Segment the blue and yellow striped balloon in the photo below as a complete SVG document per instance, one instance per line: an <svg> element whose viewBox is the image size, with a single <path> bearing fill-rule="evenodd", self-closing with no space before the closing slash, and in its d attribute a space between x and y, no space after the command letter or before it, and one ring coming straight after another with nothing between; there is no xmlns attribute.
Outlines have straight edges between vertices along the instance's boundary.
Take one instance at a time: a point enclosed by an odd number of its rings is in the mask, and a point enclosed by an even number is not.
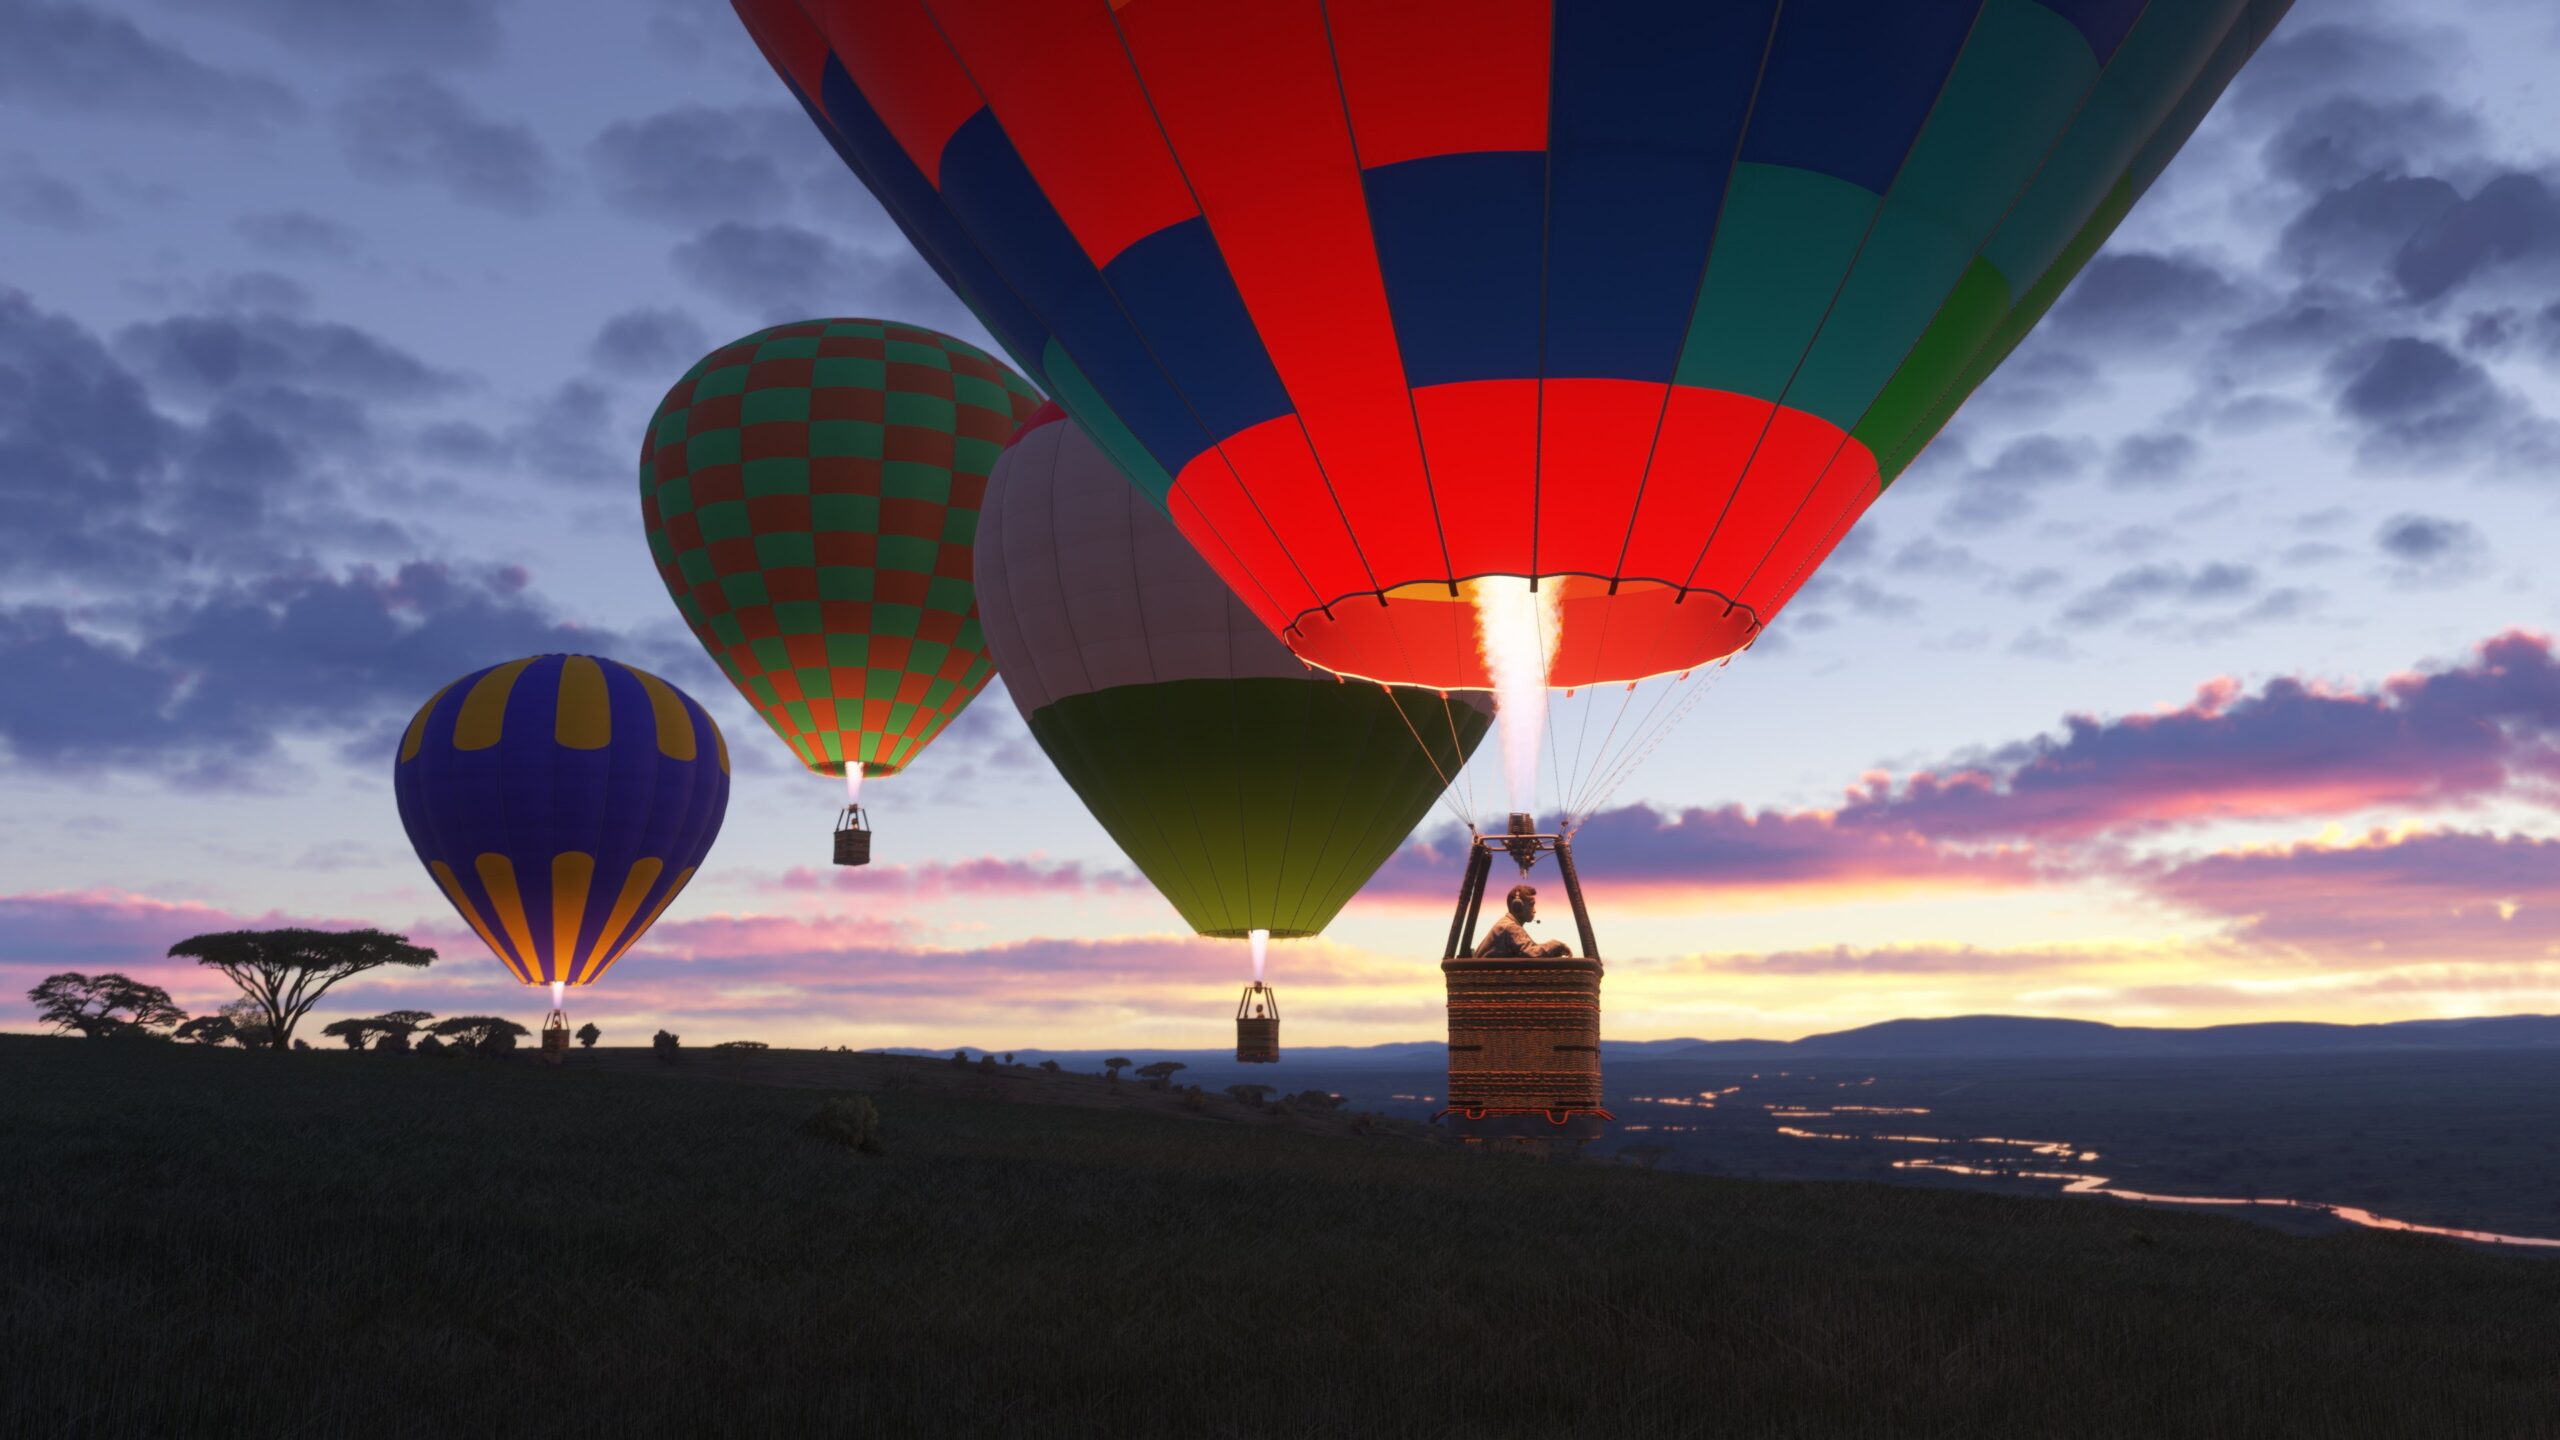
<svg viewBox="0 0 2560 1440"><path fill-rule="evenodd" d="M442 689L418 711L402 737L394 774L400 816L418 856L459 914L522 983L591 984L644 934L690 880L718 834L729 792L729 759L718 727L698 703L656 676L599 656L549 654L504 662L465 676Z"/></svg>

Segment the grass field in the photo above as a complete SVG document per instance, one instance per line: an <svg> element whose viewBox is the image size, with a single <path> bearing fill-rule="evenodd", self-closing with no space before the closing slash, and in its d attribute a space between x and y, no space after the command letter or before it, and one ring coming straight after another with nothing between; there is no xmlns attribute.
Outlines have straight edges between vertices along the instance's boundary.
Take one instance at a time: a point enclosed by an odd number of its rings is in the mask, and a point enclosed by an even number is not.
<svg viewBox="0 0 2560 1440"><path fill-rule="evenodd" d="M398 1056L209 1052L168 1046L0 1036L0 1435L138 1435L1659 1436L1663 1435L2522 1436L2560 1433L2560 1266L2381 1234L2302 1238L2218 1218L1908 1187L1767 1183L1475 1156L1410 1138L1307 1130L1226 1104L1196 1116L1131 1086L969 1078L935 1062L771 1052L659 1070L634 1054L589 1056L570 1069ZM888 1154L863 1158L798 1133L834 1075L877 1096Z"/></svg>

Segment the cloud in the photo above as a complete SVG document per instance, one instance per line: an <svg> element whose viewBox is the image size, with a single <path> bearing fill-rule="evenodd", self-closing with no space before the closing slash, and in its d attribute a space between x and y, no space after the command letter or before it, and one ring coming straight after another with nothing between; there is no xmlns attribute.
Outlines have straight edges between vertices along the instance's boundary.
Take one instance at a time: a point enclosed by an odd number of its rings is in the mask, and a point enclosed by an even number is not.
<svg viewBox="0 0 2560 1440"><path fill-rule="evenodd" d="M361 248L360 238L353 229L335 220L305 211L287 209L244 214L233 221L234 230L260 249L279 258L345 260L353 257Z"/></svg>
<svg viewBox="0 0 2560 1440"><path fill-rule="evenodd" d="M66 777L109 768L167 776L203 788L265 788L277 778L264 768L291 735L377 738L452 678L502 658L557 650L615 653L623 637L559 621L516 570L457 571L422 561L386 574L367 567L219 586L201 598L169 601L142 616L139 639L124 641L90 630L76 614L50 606L0 607L0 671L18 680L0 693L0 743L15 764Z"/></svg>
<svg viewBox="0 0 2560 1440"><path fill-rule="evenodd" d="M630 215L692 229L713 221L762 222L777 219L790 209L801 180L784 167L805 172L822 164L833 171L840 167L805 115L790 106L760 105L719 108L690 105L641 118L612 123L587 146L587 155L607 202Z"/></svg>
<svg viewBox="0 0 2560 1440"><path fill-rule="evenodd" d="M824 872L797 866L764 883L763 888L791 892L814 892L825 889L865 894L937 899L953 896L1022 896L1151 894L1152 886L1132 870L1087 867L1083 862L984 856L956 861L938 861L916 866L873 865L857 871L836 869Z"/></svg>
<svg viewBox="0 0 2560 1440"><path fill-rule="evenodd" d="M671 256L678 274L706 293L770 322L844 314L882 314L943 326L965 323L967 314L922 260L905 248L854 251L815 231L787 223L758 224L724 221L677 245Z"/></svg>
<svg viewBox="0 0 2560 1440"><path fill-rule="evenodd" d="M2151 892L2193 910L2231 920L2235 936L2248 943L2362 960L2547 959L2560 955L2560 839L2454 831L2436 831L2396 836L2379 831L2350 843L2309 842L2262 849L2220 852L2168 867L2146 882Z"/></svg>
<svg viewBox="0 0 2560 1440"><path fill-rule="evenodd" d="M2188 477L2202 452L2202 446L2189 435L2173 432L2143 432L2122 436L2114 446L2109 477L2117 484L2132 487L2153 487L2171 485Z"/></svg>
<svg viewBox="0 0 2560 1440"><path fill-rule="evenodd" d="M525 217L548 207L558 177L547 151L529 127L486 118L456 91L430 76L413 71L383 76L356 91L336 109L339 133L351 164L372 178L433 184L461 201Z"/></svg>
<svg viewBox="0 0 2560 1440"><path fill-rule="evenodd" d="M462 377L435 368L383 338L349 324L298 319L271 307L241 313L178 315L128 326L115 337L118 351L148 380L186 399L203 400L238 391L279 386L343 395L372 402L413 402L447 397L464 388ZM250 297L275 306L277 292L251 290Z"/></svg>
<svg viewBox="0 0 2560 1440"><path fill-rule="evenodd" d="M2196 568L2172 564L2148 564L2122 571L2073 598L2059 613L2063 624L2084 628L2116 623L2156 604L2229 604L2252 596L2260 589L2257 574L2251 567L2214 561Z"/></svg>
<svg viewBox="0 0 2560 1440"><path fill-rule="evenodd" d="M710 351L711 343L703 327L686 312L669 307L643 305L608 318L588 347L589 361L599 370L670 386L690 366Z"/></svg>
<svg viewBox="0 0 2560 1440"><path fill-rule="evenodd" d="M2497 459L2550 442L2542 434L2546 426L2522 400L2495 382L2482 367L2430 339L2403 335L2372 342L2340 354L2330 368L2341 385L2333 409L2358 433L2358 457L2375 465L2421 467Z"/></svg>
<svg viewBox="0 0 2560 1440"><path fill-rule="evenodd" d="M2435 217L2409 238L2392 260L2391 275L2414 301L2432 301L2479 276L2513 267L2543 267L2560 260L2560 199L2541 176L2510 172L2494 178L2469 197Z"/></svg>
<svg viewBox="0 0 2560 1440"><path fill-rule="evenodd" d="M302 54L422 65L476 64L496 58L499 48L498 0L434 0L430 3L394 4L350 4L343 0L161 0L167 6L235 21Z"/></svg>
<svg viewBox="0 0 2560 1440"><path fill-rule="evenodd" d="M1685 963L1712 974L1733 976L1962 975L2049 973L2079 967L2101 958L2095 951L2046 948L1995 950L1966 945L1913 944L1868 948L1845 946L1759 953L1703 955Z"/></svg>
<svg viewBox="0 0 2560 1440"><path fill-rule="evenodd" d="M1710 897L1732 904L1761 900L1800 902L1810 894L1879 895L1921 889L2005 889L2036 882L2031 856L2014 849L1951 850L1913 831L1877 825L1845 826L1830 812L1749 811L1737 805L1663 812L1638 804L1598 812L1583 821L1573 844L1581 868L1605 881L1612 904L1693 904ZM1363 892L1366 896L1447 905L1454 878L1463 867L1467 836L1454 828L1429 835L1397 852ZM1546 895L1551 920L1564 916L1559 895Z"/></svg>
<svg viewBox="0 0 2560 1440"><path fill-rule="evenodd" d="M2011 440L1988 460L1964 471L1954 496L1941 513L1943 520L1962 530L1996 529L2023 518L2035 508L2037 494L2074 481L2089 470L2092 447L2085 439L2038 433Z"/></svg>
<svg viewBox="0 0 2560 1440"><path fill-rule="evenodd" d="M2310 104L2292 114L2263 146L2262 161L2271 174L2312 189L2350 186L2369 178L2412 174L2436 160L2478 149L2486 135L2477 115L2453 107L2437 94L2421 94L2402 99L2378 99L2346 93Z"/></svg>
<svg viewBox="0 0 2560 1440"><path fill-rule="evenodd" d="M64 231L80 231L96 227L102 221L81 190L71 182L39 166L24 154L11 154L0 165L0 218L24 225Z"/></svg>
<svg viewBox="0 0 2560 1440"><path fill-rule="evenodd" d="M2184 707L2114 718L2070 717L2062 735L2003 747L1982 763L1869 780L1836 814L1838 826L1945 843L1993 840L2069 842L2215 820L2351 815L2382 807L2421 809L2464 806L2507 793L2520 778L2560 776L2560 662L2548 637L2513 631L2482 644L2464 665L2398 676L2367 690L2330 689L2289 677L2269 681L2253 694L2228 679L2207 685Z"/></svg>
<svg viewBox="0 0 2560 1440"><path fill-rule="evenodd" d="M303 109L292 93L272 79L211 67L148 35L129 20L81 4L47 0L0 0L0 100L47 109L208 129L233 134L255 131L296 119Z"/></svg>
<svg viewBox="0 0 2560 1440"><path fill-rule="evenodd" d="M2489 548L2485 536L2477 527L2465 521L2405 513L2386 520L2376 537L2376 544L2390 562L2393 581L2410 586L2435 586L2470 579L2485 570Z"/></svg>
<svg viewBox="0 0 2560 1440"><path fill-rule="evenodd" d="M2180 344L2198 331L2218 323L2245 301L2243 287L2198 255L2110 251L2097 255L2070 285L2046 322L2062 338L2112 349L2139 348L2160 349Z"/></svg>
<svg viewBox="0 0 2560 1440"><path fill-rule="evenodd" d="M2276 255L2280 265L2301 276L2350 280L2371 274L2393 262L2416 238L2464 203L2451 183L2432 176L2376 172L2327 190L2287 222L2279 236Z"/></svg>

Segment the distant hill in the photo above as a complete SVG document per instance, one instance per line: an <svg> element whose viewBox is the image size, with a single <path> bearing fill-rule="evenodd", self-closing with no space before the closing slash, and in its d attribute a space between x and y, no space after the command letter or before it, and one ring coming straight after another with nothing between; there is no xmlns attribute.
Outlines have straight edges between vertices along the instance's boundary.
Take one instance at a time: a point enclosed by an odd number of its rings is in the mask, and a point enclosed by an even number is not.
<svg viewBox="0 0 2560 1440"><path fill-rule="evenodd" d="M1605 1058L1612 1061L1804 1058L1950 1058L2174 1057L2560 1047L2560 1016L2519 1015L2353 1025L2306 1022L2272 1022L2184 1028L2119 1026L2088 1021L2001 1014L1895 1020L1791 1041L1678 1039L1604 1042ZM1313 1067L1399 1069L1438 1066L1445 1052L1443 1042L1431 1039L1369 1046L1283 1046L1286 1058ZM1198 1070L1233 1067L1232 1049L1175 1050L1123 1047L1109 1050L1021 1050L1016 1057L1027 1064L1051 1058L1068 1068L1097 1071L1105 1058L1122 1054L1138 1061L1177 1060ZM906 1055L946 1055L951 1052L904 1048L885 1052Z"/></svg>
<svg viewBox="0 0 2560 1440"><path fill-rule="evenodd" d="M2303 1022L2272 1022L2184 1028L2117 1026L2099 1022L2018 1016L1981 1015L1892 1021L1785 1042L1751 1040L1687 1042L1659 1056L1682 1059L1807 1057L1878 1058L1956 1058L2172 1057L2560 1047L2560 1016L2526 1015L2352 1025Z"/></svg>

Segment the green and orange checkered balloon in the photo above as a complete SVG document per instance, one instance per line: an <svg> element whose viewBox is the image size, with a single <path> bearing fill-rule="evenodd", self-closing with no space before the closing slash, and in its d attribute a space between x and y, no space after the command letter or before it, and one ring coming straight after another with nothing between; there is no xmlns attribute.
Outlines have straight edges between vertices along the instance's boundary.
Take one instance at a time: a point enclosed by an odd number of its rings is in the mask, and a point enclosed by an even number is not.
<svg viewBox="0 0 2560 1440"><path fill-rule="evenodd" d="M989 471L1013 429L1042 402L1023 379L980 349L930 330L877 320L833 318L769 327L718 349L693 366L658 406L642 450L638 475L648 541L660 575L694 634L805 767L838 776L852 760L873 776L899 772L979 693L992 673L974 600L972 547Z"/></svg>

